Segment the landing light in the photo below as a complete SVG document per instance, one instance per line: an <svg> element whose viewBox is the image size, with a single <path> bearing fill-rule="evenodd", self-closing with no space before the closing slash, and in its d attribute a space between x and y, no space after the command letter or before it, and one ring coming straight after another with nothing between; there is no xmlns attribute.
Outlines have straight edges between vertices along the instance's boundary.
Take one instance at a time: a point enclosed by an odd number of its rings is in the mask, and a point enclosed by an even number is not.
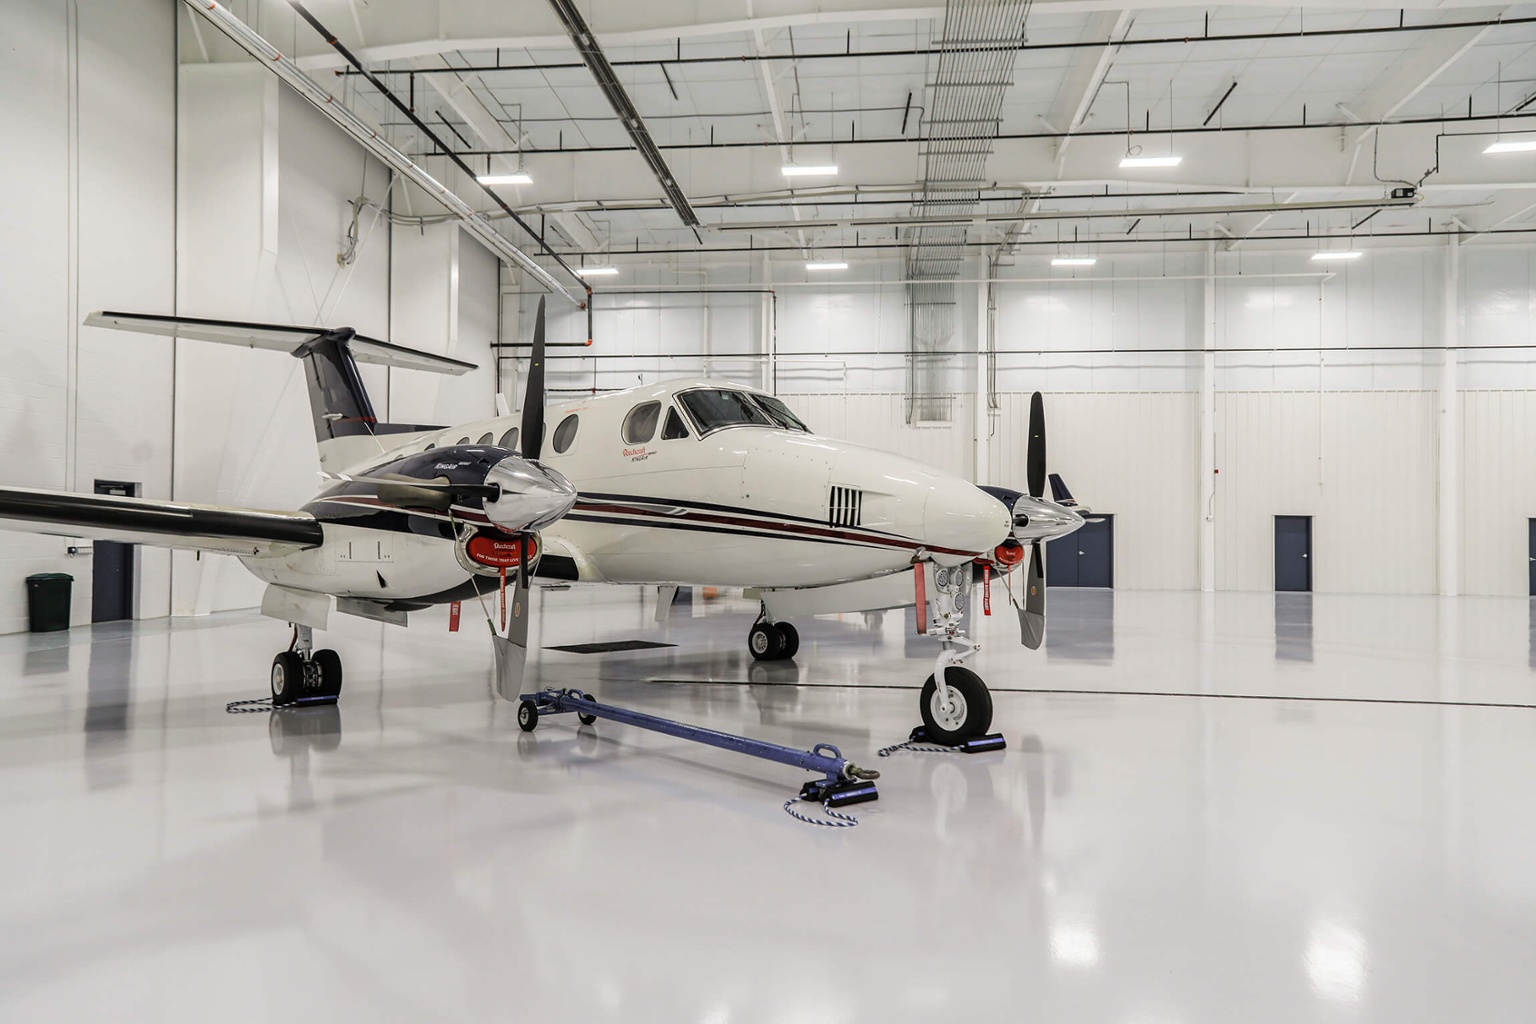
<svg viewBox="0 0 1536 1024"><path fill-rule="evenodd" d="M525 172L519 171L518 172L480 175L476 177L477 182L484 185L525 185L532 184L531 176Z"/></svg>

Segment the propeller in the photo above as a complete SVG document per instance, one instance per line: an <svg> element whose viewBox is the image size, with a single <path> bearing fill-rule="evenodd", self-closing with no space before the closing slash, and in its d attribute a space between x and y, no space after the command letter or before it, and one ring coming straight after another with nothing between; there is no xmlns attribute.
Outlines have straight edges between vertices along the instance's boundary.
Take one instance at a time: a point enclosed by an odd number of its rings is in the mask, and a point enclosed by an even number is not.
<svg viewBox="0 0 1536 1024"><path fill-rule="evenodd" d="M521 450L524 458L537 461L541 454L544 435L545 391L544 381L545 341L545 298L541 296L538 303L524 402L521 430Z"/></svg>
<svg viewBox="0 0 1536 1024"><path fill-rule="evenodd" d="M501 497L501 488L495 484L454 484L445 476L426 481L394 474L384 474L377 477L354 477L350 479L376 484L376 495L382 502L408 507L445 511L453 505L477 498L492 503Z"/></svg>
<svg viewBox="0 0 1536 1024"><path fill-rule="evenodd" d="M1046 595L1043 543L1037 539L1032 542L1025 584L1025 599L1022 607L1015 605L1019 617L1022 643L1031 650L1039 649L1043 641L1045 629ZM1036 391L1031 398L1028 432L1027 477L1029 493L1033 498L1043 498L1047 480L1045 419L1042 394ZM1052 476L1051 481L1054 493L1060 477Z"/></svg>

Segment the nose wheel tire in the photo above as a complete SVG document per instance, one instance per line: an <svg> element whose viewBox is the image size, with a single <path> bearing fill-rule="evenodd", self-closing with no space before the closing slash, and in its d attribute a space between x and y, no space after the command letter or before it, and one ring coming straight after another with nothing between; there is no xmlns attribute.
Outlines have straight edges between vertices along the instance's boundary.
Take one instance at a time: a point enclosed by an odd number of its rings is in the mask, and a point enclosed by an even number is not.
<svg viewBox="0 0 1536 1024"><path fill-rule="evenodd" d="M947 703L943 700L934 677L930 675L922 688L920 698L920 712L928 737L935 742L953 746L987 733L992 721L993 709L990 693L979 676L965 668L953 666L946 669L945 676L950 699Z"/></svg>
<svg viewBox="0 0 1536 1024"><path fill-rule="evenodd" d="M781 622L775 624L783 639L783 648L780 658L785 659L793 658L798 651L800 642L798 632L793 625L787 622Z"/></svg>

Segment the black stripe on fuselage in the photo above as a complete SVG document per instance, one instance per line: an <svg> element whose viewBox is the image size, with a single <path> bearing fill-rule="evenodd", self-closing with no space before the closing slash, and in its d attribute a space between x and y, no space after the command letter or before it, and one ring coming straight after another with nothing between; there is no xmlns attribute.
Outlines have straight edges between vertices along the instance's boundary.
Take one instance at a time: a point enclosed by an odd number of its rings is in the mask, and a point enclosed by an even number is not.
<svg viewBox="0 0 1536 1024"><path fill-rule="evenodd" d="M773 532L772 524L764 524L758 530L745 526L693 523L678 519L634 519L602 514L572 512L562 517L562 521L584 522L604 525L677 530L773 540L798 541L846 546L855 546L889 550L900 550L890 543L795 533ZM911 542L910 547L915 549L917 545Z"/></svg>

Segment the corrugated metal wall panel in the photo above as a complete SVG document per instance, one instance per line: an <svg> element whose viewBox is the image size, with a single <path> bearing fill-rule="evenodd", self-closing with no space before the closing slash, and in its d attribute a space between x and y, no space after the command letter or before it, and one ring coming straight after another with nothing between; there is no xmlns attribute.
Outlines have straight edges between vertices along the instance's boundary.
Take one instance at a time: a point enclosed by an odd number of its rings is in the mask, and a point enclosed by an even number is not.
<svg viewBox="0 0 1536 1024"><path fill-rule="evenodd" d="M1491 595L1522 595L1528 593L1528 520L1536 515L1536 391L1470 391L1462 393L1461 452L1462 479L1460 520L1462 552L1461 593Z"/></svg>
<svg viewBox="0 0 1536 1024"><path fill-rule="evenodd" d="M1216 585L1218 589L1273 590L1273 516L1313 515L1313 588L1319 592L1430 593L1435 588L1436 394L1425 391L1385 392L1218 392L1216 406Z"/></svg>
<svg viewBox="0 0 1536 1024"><path fill-rule="evenodd" d="M1190 589L1198 586L1197 559L1198 523L1198 394L1161 392L1155 393L1061 393L1044 395L1048 429L1048 469L1061 474L1080 503L1115 515L1114 577L1116 586L1128 589ZM1001 411L991 445L992 483L1025 489L1030 393L1000 394Z"/></svg>

